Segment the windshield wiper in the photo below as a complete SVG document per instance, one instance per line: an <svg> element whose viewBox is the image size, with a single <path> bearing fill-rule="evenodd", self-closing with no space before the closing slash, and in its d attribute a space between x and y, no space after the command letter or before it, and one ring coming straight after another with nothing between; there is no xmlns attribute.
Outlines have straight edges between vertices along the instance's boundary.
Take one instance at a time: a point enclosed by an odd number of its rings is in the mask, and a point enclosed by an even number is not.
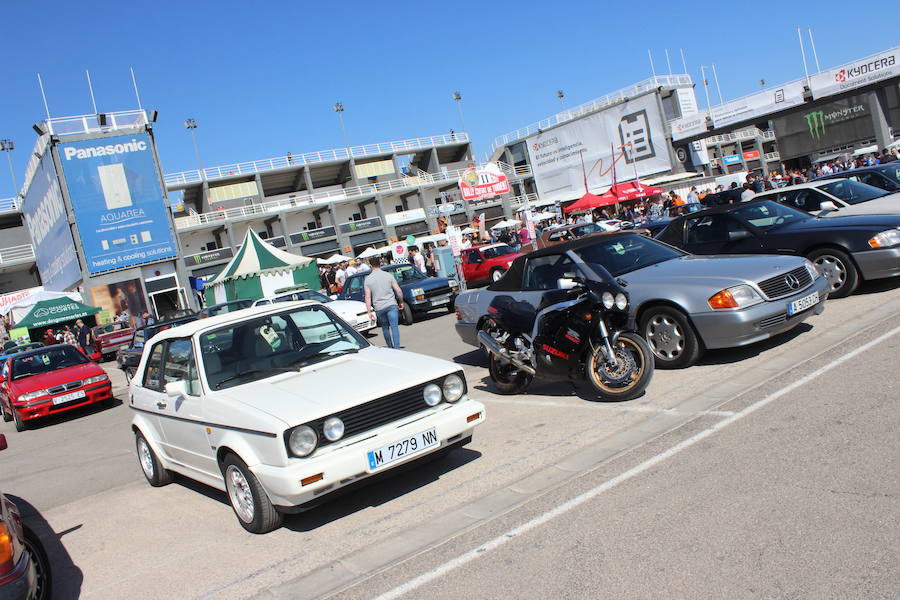
<svg viewBox="0 0 900 600"><path fill-rule="evenodd" d="M215 384L214 389L220 389L222 385L230 381L248 376L249 375L268 372L285 372L294 371L292 369L281 367L271 367L269 368L261 369L259 368L246 370L236 374L232 375L221 380Z"/></svg>
<svg viewBox="0 0 900 600"><path fill-rule="evenodd" d="M299 359L291 365L295 367L300 367L307 366L328 358L330 358L346 354L354 354L359 352L359 348L354 348L350 349L336 350L319 352Z"/></svg>

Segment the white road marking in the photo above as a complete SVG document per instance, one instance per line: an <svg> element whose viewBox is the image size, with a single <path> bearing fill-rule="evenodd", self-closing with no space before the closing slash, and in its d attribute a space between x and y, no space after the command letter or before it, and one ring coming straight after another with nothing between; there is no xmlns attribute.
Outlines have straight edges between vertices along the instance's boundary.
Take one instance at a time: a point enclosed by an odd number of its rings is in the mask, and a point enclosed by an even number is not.
<svg viewBox="0 0 900 600"><path fill-rule="evenodd" d="M732 411L707 410L699 411L681 411L677 409L650 406L632 405L625 405L618 403L595 403L582 400L570 402L549 400L540 400L520 398L515 399L509 398L491 398L479 397L478 400L485 403L547 407L574 408L606 409L618 412L657 413L670 414L674 416L702 416L707 415L727 417L737 414Z"/></svg>
<svg viewBox="0 0 900 600"><path fill-rule="evenodd" d="M570 511L615 487L654 467L675 455L787 394L795 390L900 332L900 326L847 353L830 363L825 365L732 415L624 472L552 509L461 555L426 573L412 579L378 596L373 600L394 600L504 545L510 541Z"/></svg>

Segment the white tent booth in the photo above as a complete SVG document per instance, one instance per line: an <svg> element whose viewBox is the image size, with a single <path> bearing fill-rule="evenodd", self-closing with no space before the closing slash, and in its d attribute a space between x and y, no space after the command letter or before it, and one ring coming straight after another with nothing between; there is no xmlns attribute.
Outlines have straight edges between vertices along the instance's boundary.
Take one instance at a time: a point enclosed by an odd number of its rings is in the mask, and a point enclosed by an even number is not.
<svg viewBox="0 0 900 600"><path fill-rule="evenodd" d="M241 247L236 254L220 273L205 283L205 295L207 306L237 299L259 299L273 294L280 289L301 285L316 291L321 288L316 261L312 258L295 255L277 248L265 242L252 229L248 229Z"/></svg>

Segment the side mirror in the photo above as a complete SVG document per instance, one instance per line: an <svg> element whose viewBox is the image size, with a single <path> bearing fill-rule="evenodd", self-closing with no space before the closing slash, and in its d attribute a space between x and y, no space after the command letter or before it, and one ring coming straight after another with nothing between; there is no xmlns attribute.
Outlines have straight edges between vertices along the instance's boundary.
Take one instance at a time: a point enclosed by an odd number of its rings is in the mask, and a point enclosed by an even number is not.
<svg viewBox="0 0 900 600"><path fill-rule="evenodd" d="M565 277L557 280L557 285L558 289L565 290L569 290L574 289L582 285L584 283L576 278Z"/></svg>
<svg viewBox="0 0 900 600"><path fill-rule="evenodd" d="M7 449L7 441L5 435L1 434L0 435L0 451Z"/></svg>
<svg viewBox="0 0 900 600"><path fill-rule="evenodd" d="M175 398L187 396L187 383L183 380L170 382L165 385L165 392L167 396Z"/></svg>
<svg viewBox="0 0 900 600"><path fill-rule="evenodd" d="M730 241L738 241L750 238L752 235L749 231L745 230L739 230L737 231L730 231L728 237Z"/></svg>
<svg viewBox="0 0 900 600"><path fill-rule="evenodd" d="M820 209L824 211L828 210L829 211L836 211L840 209L834 202L829 200L830 201L825 201L820 203Z"/></svg>

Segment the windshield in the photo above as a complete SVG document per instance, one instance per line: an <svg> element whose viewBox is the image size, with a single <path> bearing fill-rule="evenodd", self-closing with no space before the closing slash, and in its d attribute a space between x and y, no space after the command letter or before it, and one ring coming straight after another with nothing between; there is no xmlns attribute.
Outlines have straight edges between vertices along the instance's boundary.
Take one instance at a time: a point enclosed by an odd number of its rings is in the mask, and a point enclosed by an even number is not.
<svg viewBox="0 0 900 600"><path fill-rule="evenodd" d="M900 184L900 161L895 161L888 164L879 166L876 170L889 179L899 184Z"/></svg>
<svg viewBox="0 0 900 600"><path fill-rule="evenodd" d="M275 314L266 315L231 325L200 336L202 362L208 383L213 390L225 389L288 371L295 371L305 366L344 354L353 353L369 346L368 342L325 308L317 305L307 305Z"/></svg>
<svg viewBox="0 0 900 600"><path fill-rule="evenodd" d="M387 271L393 275L398 284L402 284L427 278L417 269L409 265L402 265Z"/></svg>
<svg viewBox="0 0 900 600"><path fill-rule="evenodd" d="M299 291L290 293L278 297L273 301L277 302L281 302L305 300L310 300L322 303L327 303L332 301L330 298L316 291L307 290L303 291Z"/></svg>
<svg viewBox="0 0 900 600"><path fill-rule="evenodd" d="M596 243L576 249L575 253L591 266L598 265L604 268L615 277L646 267L683 256L684 253L645 236L636 235L610 237L602 239Z"/></svg>
<svg viewBox="0 0 900 600"><path fill-rule="evenodd" d="M483 256L487 259L489 259L512 254L515 254L515 250L507 245L501 245L487 248L482 251Z"/></svg>
<svg viewBox="0 0 900 600"><path fill-rule="evenodd" d="M12 380L50 372L58 369L87 363L88 359L80 352L72 346L65 345L50 348L42 352L26 355L12 360Z"/></svg>
<svg viewBox="0 0 900 600"><path fill-rule="evenodd" d="M770 200L759 201L743 205L733 211L734 214L746 220L753 226L764 230L777 227L789 222L796 222L813 218L806 213Z"/></svg>
<svg viewBox="0 0 900 600"><path fill-rule="evenodd" d="M852 205L864 202L887 195L887 191L863 183L848 179L841 179L841 180L819 186L823 190L830 194L839 198Z"/></svg>
<svg viewBox="0 0 900 600"><path fill-rule="evenodd" d="M575 237L580 237L594 233L604 231L601 227L594 223L589 223L572 228L572 232Z"/></svg>

